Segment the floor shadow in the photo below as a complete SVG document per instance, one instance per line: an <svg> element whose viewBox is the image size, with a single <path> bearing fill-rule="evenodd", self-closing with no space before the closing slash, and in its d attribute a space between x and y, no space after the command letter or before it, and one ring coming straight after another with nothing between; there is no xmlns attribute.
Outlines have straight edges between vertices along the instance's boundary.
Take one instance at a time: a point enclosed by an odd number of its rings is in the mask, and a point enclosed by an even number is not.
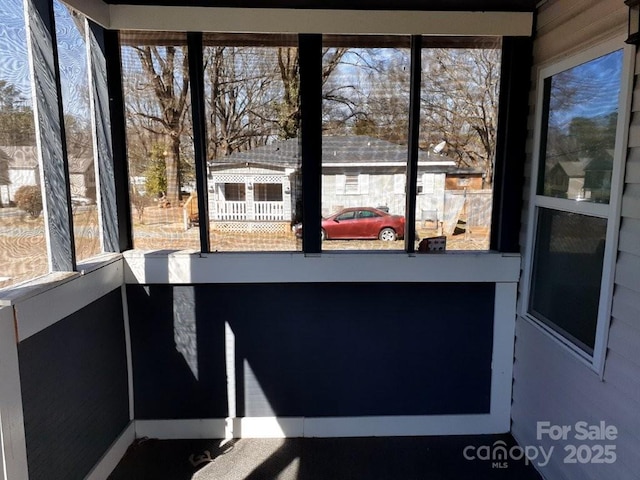
<svg viewBox="0 0 640 480"><path fill-rule="evenodd" d="M112 480L191 480L195 473L211 464L218 457L232 452L237 440L231 440L221 445L221 440L161 440L144 438L138 440L130 446L125 455L116 468L108 478Z"/></svg>
<svg viewBox="0 0 640 480"><path fill-rule="evenodd" d="M131 448L110 479L171 480L339 480L356 479L379 480L401 479L406 480L458 480L462 479L485 480L542 480L531 464L522 459L497 463L490 460L466 459L464 453L467 446L473 451L483 446L490 448L499 443L510 449L517 445L511 435L498 435L413 437L338 438L272 439L244 439L219 447L220 440L166 441L149 440Z"/></svg>

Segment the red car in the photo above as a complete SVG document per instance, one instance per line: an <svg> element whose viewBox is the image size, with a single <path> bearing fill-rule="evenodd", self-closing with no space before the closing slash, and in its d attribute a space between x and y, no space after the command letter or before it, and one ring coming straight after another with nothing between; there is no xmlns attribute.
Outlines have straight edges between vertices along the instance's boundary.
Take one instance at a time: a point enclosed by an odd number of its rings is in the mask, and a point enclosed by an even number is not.
<svg viewBox="0 0 640 480"><path fill-rule="evenodd" d="M378 209L369 207L353 207L344 209L322 220L321 227L321 240L330 239L379 239L383 241L393 241L404 238L405 216L390 214ZM293 229L297 237L302 237L302 224L296 224Z"/></svg>

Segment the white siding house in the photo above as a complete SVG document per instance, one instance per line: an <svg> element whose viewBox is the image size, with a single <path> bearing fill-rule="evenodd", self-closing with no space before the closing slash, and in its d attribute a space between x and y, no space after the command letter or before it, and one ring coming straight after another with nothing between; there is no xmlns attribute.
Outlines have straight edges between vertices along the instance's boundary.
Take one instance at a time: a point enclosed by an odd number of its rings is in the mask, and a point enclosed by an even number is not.
<svg viewBox="0 0 640 480"><path fill-rule="evenodd" d="M209 210L213 220L242 221L290 221L300 194L298 139L294 138L230 155L218 161L209 161ZM322 178L322 215L327 216L343 208L360 206L385 207L390 213L403 214L405 207L405 188L407 147L382 140L364 136L348 136L344 137L323 137ZM448 176L481 176L482 172L471 169L457 168L453 159L431 152L422 151L419 156L418 176L417 220L437 220L443 218L445 206L445 181Z"/></svg>
<svg viewBox="0 0 640 480"><path fill-rule="evenodd" d="M30 185L39 185L40 183L38 164L35 147L27 146L0 146L0 205L7 205L14 200L15 193L21 186Z"/></svg>

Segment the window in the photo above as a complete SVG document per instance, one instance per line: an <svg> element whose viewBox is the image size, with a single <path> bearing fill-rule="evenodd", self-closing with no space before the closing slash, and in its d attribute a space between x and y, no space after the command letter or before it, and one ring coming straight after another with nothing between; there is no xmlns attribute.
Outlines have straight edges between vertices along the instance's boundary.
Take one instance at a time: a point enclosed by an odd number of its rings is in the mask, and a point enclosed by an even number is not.
<svg viewBox="0 0 640 480"><path fill-rule="evenodd" d="M80 261L96 255L101 252L99 233L95 167L94 162L93 136L91 126L89 96L87 50L83 27L80 31L79 26L84 27L84 17L58 1L54 1L54 9L64 116L64 121L73 217L73 225L76 254L76 259Z"/></svg>
<svg viewBox="0 0 640 480"><path fill-rule="evenodd" d="M203 34L204 88L204 100L207 122L207 153L208 179L211 184L225 182L225 196L209 193L209 200L211 249L217 251L300 251L303 243L292 234L291 225L302 219L302 188L299 147L300 124L298 35L240 35L217 33Z"/></svg>
<svg viewBox="0 0 640 480"><path fill-rule="evenodd" d="M410 70L410 39L406 36L387 37L365 36L354 37L325 35L323 39L323 56L322 115L323 119L322 192L321 204L323 216L327 217L347 207L386 207L391 214L404 215L406 206L404 183L407 171ZM322 250L390 250L404 250L403 241L355 241L329 240L322 243ZM402 239L405 231L397 231L397 238ZM358 232L353 231L353 238L363 237ZM402 182L402 189L397 188L398 182ZM381 224L380 229L391 226ZM347 234L341 238L350 238Z"/></svg>
<svg viewBox="0 0 640 480"><path fill-rule="evenodd" d="M602 48L542 71L540 78L540 117L538 125L538 158L535 176L537 183L532 194L530 223L533 227L529 241L530 256L528 297L525 314L599 369L603 361L603 336L608 323L607 312L610 299L607 276L612 267L618 206L617 193L621 182L622 146L618 129L622 129L626 116L623 106L626 95L622 90L623 51Z"/></svg>
<svg viewBox="0 0 640 480"><path fill-rule="evenodd" d="M194 145L206 144L206 186L210 251L302 251L302 243L291 230L302 231L303 170L301 150L301 112L298 35L258 34L151 32L120 32L123 65L134 246L140 248L199 248L199 236L193 220L198 217ZM408 184L410 93L412 85L411 37L404 35L323 35L317 60L322 62L314 95L321 96L322 138L321 178L309 179L314 191L320 183L320 199L306 199L305 207L327 218L347 208L375 208L382 209L400 223L378 226L393 231L393 235L379 235L375 241L323 241L323 250L404 250L406 208L415 209L415 230L420 238L446 234L450 250L485 250L489 248L501 59L501 39L493 37L465 38L422 37L421 82L415 85L415 103L420 105L419 128L411 130L418 141L416 185ZM192 128L190 78L187 44L195 48L202 40L203 91L194 97L204 116L198 129ZM593 163L589 184L599 183L607 165ZM203 130L207 132L203 143L198 137Z"/></svg>
<svg viewBox="0 0 640 480"><path fill-rule="evenodd" d="M271 202L279 202L283 201L283 195L282 184L276 184L260 183L254 185L254 201Z"/></svg>
<svg viewBox="0 0 640 480"><path fill-rule="evenodd" d="M493 196L493 184L500 85L501 53L501 40L494 38L471 39L457 48L435 46L428 37L423 37L421 94L420 103L420 150L418 162L418 186L416 202L416 230L421 239L442 234L447 236L447 250L489 250Z"/></svg>
<svg viewBox="0 0 640 480"><path fill-rule="evenodd" d="M190 101L188 56L185 33L146 32L121 32L122 75L126 116L127 140L133 237L133 248L152 248L201 249L197 228L189 228L184 207L195 187L195 165Z"/></svg>
<svg viewBox="0 0 640 480"><path fill-rule="evenodd" d="M224 186L224 201L239 201L243 202L246 201L246 185L243 183L225 183Z"/></svg>
<svg viewBox="0 0 640 480"><path fill-rule="evenodd" d="M357 212L359 213L357 214L358 218L375 218L381 216L376 213L372 211L368 210L362 210Z"/></svg>
<svg viewBox="0 0 640 480"><path fill-rule="evenodd" d="M0 49L2 56L0 63L0 288L34 278L48 272L47 254L40 174L36 148L33 108L31 96L31 82L27 57L27 45L23 2L19 0L5 0L0 11Z"/></svg>
<svg viewBox="0 0 640 480"><path fill-rule="evenodd" d="M355 217L356 211L350 211L336 217L336 220L339 221L351 220L355 219Z"/></svg>
<svg viewBox="0 0 640 480"><path fill-rule="evenodd" d="M359 190L358 175L345 175L345 189L344 194L359 194L360 192Z"/></svg>

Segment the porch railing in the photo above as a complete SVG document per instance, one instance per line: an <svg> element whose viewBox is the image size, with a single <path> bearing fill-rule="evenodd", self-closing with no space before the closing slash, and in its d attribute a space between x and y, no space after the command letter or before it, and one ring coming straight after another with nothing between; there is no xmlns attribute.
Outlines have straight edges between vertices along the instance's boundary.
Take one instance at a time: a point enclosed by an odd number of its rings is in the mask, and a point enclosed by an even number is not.
<svg viewBox="0 0 640 480"><path fill-rule="evenodd" d="M284 206L283 202L256 201L258 202L254 202L254 214L255 220L260 221L284 221Z"/></svg>
<svg viewBox="0 0 640 480"><path fill-rule="evenodd" d="M210 203L210 216L212 220L223 221L285 221L284 202L278 202L258 201L253 203L244 201L218 201Z"/></svg>
<svg viewBox="0 0 640 480"><path fill-rule="evenodd" d="M214 202L210 214L213 220L231 220L242 221L247 220L247 204L243 201L227 201L225 202Z"/></svg>

